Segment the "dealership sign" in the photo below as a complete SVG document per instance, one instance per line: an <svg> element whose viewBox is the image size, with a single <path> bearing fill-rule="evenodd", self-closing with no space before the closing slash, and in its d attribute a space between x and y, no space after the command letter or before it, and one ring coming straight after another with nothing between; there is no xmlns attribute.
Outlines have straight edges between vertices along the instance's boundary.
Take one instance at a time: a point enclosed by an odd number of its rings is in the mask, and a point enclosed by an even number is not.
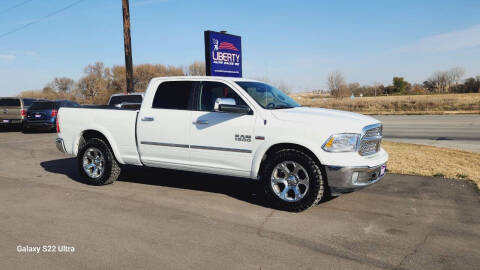
<svg viewBox="0 0 480 270"><path fill-rule="evenodd" d="M211 76L241 77L242 77L242 68L241 45L241 37L224 33L209 31L204 31L205 39L205 46L206 68L206 75Z"/></svg>

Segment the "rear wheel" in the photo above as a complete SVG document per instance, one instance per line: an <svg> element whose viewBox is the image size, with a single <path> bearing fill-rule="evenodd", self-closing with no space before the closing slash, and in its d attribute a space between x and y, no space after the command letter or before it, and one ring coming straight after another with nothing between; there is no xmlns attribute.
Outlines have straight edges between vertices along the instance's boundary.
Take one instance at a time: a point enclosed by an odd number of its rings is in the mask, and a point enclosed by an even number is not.
<svg viewBox="0 0 480 270"><path fill-rule="evenodd" d="M92 138L81 144L80 149L77 156L77 160L80 173L89 184L96 185L104 185L113 183L119 177L121 170L118 163L112 153L110 148L103 140L96 138Z"/></svg>
<svg viewBox="0 0 480 270"><path fill-rule="evenodd" d="M305 210L319 202L324 195L324 183L320 167L310 156L303 152L295 149L285 149L272 154L272 158L267 159L262 174L262 181L267 199L277 208L289 211L298 212Z"/></svg>

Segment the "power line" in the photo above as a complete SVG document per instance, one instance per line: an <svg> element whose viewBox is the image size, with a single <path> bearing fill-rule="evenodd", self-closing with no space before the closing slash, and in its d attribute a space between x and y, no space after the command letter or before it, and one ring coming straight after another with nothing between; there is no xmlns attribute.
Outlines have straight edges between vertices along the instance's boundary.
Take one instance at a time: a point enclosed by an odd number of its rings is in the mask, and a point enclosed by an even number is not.
<svg viewBox="0 0 480 270"><path fill-rule="evenodd" d="M1 15L10 11L27 3L32 1L34 0L28 0L24 1L20 3L5 9L1 11L0 10L0 15Z"/></svg>
<svg viewBox="0 0 480 270"><path fill-rule="evenodd" d="M28 23L24 25L7 32L0 34L0 38L4 38L3 37L13 33L17 32L26 28L41 21L58 14L86 0L78 0L68 5L49 14L43 17Z"/></svg>

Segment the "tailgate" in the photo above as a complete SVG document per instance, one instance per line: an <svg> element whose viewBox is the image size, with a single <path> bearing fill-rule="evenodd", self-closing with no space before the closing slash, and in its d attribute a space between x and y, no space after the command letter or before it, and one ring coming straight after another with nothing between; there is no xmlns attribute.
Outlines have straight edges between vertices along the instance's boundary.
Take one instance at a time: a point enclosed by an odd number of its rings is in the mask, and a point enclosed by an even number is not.
<svg viewBox="0 0 480 270"><path fill-rule="evenodd" d="M52 119L51 112L52 111L28 111L27 116L27 120L30 121L44 121Z"/></svg>
<svg viewBox="0 0 480 270"><path fill-rule="evenodd" d="M0 98L0 120L5 121L2 120L20 120L22 119L21 112L21 102L19 98Z"/></svg>
<svg viewBox="0 0 480 270"><path fill-rule="evenodd" d="M21 107L20 107L1 106L0 107L0 120L6 119L13 120L20 120L22 119L21 112Z"/></svg>

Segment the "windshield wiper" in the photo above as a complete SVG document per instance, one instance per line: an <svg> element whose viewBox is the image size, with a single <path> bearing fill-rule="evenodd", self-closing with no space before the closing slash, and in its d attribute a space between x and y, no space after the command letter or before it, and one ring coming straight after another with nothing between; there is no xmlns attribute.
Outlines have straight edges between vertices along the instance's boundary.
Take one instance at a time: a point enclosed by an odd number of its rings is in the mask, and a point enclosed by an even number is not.
<svg viewBox="0 0 480 270"><path fill-rule="evenodd" d="M284 105L278 105L273 108L271 109L286 109L295 108L294 106Z"/></svg>

